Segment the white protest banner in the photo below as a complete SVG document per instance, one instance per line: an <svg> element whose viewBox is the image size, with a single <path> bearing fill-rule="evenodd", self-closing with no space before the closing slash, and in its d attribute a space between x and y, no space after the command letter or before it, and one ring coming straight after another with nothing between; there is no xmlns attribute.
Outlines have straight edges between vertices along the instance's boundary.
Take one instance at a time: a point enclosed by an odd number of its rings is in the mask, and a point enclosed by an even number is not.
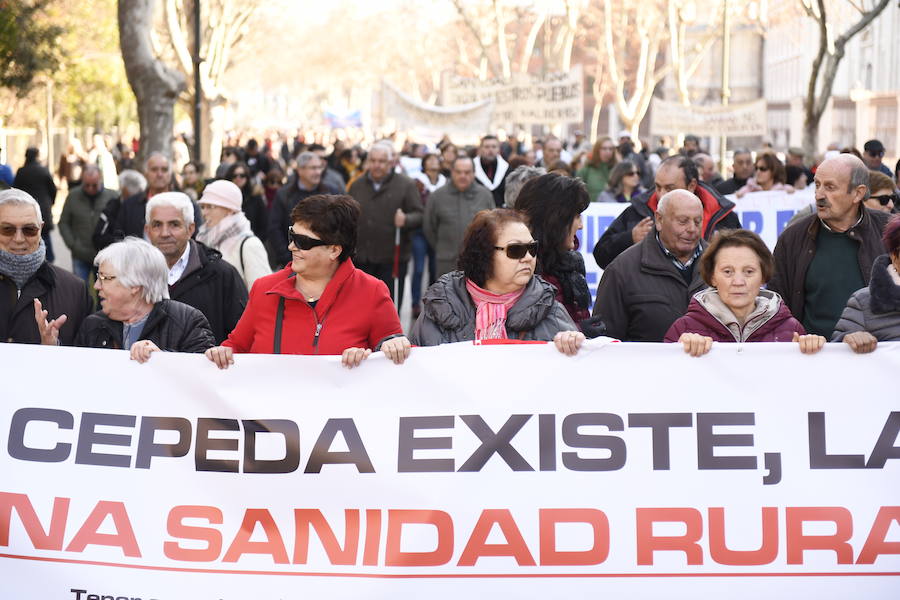
<svg viewBox="0 0 900 600"><path fill-rule="evenodd" d="M750 102L725 105L703 106L695 105L685 106L677 102L667 101L653 97L651 107L651 122L650 127L652 135L668 135L691 134L702 136L765 136L767 131L767 104L765 98Z"/></svg>
<svg viewBox="0 0 900 600"><path fill-rule="evenodd" d="M445 134L460 138L479 139L489 128L493 106L489 99L479 100L452 106L434 106L419 101L407 95L385 80L382 87L382 116L385 121L390 120L394 128L425 138L439 139Z"/></svg>
<svg viewBox="0 0 900 600"><path fill-rule="evenodd" d="M582 123L584 119L582 65L572 66L571 71L540 74L513 73L509 80L499 79L482 80L447 74L442 78L442 98L445 105L465 104L491 98L494 106L492 127L504 127L566 123Z"/></svg>
<svg viewBox="0 0 900 600"><path fill-rule="evenodd" d="M157 354L141 366L119 351L0 345L4 377L0 414L0 563L3 597L19 600L322 598L660 598L896 598L900 589L900 447L896 374L900 369L900 343L881 344L872 355L854 355L845 344L830 344L816 356L801 355L795 344L716 344L708 356L691 359L678 345L610 343L595 339L575 357L565 357L549 345L498 346L463 344L414 349L406 365L393 365L378 353L352 372L340 366L338 357L238 355L232 368L221 373L201 355Z"/></svg>
<svg viewBox="0 0 900 600"><path fill-rule="evenodd" d="M726 197L736 204L735 211L743 227L759 234L769 247L773 250L778 237L796 212L815 203L813 187L809 187L790 194L784 191L758 192L749 194L738 200L732 195ZM578 234L579 240L579 250L582 254L585 262L588 285L593 299L596 299L596 289L603 271L597 264L592 253L597 242L616 217L631 204L625 203L608 203L592 202L582 215L584 227Z"/></svg>

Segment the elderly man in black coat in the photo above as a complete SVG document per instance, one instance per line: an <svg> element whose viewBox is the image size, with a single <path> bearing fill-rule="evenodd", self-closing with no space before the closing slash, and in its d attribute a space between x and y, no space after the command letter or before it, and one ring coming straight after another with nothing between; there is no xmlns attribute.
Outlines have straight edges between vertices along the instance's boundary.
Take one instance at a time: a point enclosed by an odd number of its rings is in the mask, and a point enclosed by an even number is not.
<svg viewBox="0 0 900 600"><path fill-rule="evenodd" d="M41 343L41 335L35 320L35 313L45 312L45 317L56 324L59 331L59 344L71 345L83 320L93 311L93 302L83 281L72 274L49 263L46 259L46 247L41 237L43 222L39 205L30 195L19 189L0 190L0 342Z"/></svg>

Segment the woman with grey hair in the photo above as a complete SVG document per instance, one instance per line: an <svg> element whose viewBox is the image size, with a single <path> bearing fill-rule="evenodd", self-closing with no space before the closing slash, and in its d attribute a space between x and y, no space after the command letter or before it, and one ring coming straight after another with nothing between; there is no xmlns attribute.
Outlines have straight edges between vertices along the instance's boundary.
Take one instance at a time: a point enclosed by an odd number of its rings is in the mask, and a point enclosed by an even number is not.
<svg viewBox="0 0 900 600"><path fill-rule="evenodd" d="M94 286L100 298L101 310L85 319L75 339L75 346L99 348L130 349L131 359L141 363L146 362L154 351L201 353L215 345L215 340L206 318L199 310L185 304L169 299L167 280L168 268L162 253L143 239L129 237L100 251L94 263L98 270ZM36 314L43 344L53 344L53 324Z"/></svg>

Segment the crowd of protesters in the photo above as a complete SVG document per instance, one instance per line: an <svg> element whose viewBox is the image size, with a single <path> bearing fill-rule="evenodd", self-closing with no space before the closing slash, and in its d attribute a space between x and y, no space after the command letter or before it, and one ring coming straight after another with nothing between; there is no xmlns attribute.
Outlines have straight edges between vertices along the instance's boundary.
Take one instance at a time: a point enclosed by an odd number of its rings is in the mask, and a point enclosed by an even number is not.
<svg viewBox="0 0 900 600"><path fill-rule="evenodd" d="M460 147L445 138L435 147L406 142L400 152L389 138L366 146L335 141L331 148L301 139L226 146L212 178L182 151L149 154L139 172L132 148L110 145L99 135L88 155L74 144L61 156L57 179L69 190L57 225L72 255L72 273L55 266L51 239L56 183L34 148L0 196L0 341L127 349L141 363L158 351L203 352L220 368L228 368L240 353L332 354L353 368L377 351L402 364L414 347L469 340L505 339L553 342L561 353L575 354L586 339L603 335L624 341L677 342L692 356L706 355L714 342L774 341L796 343L802 353L815 353L829 341L846 343L856 352L872 352L880 341L900 341L900 227L897 175L883 164L884 145L873 139L862 150L832 147L820 157L805 157L801 149L791 147L782 160L771 148L734 150L731 176L725 179L697 137L688 135L679 151L639 149L625 130L616 141L606 136L589 145L581 135L567 143L551 135L526 148L522 140L486 135L476 146ZM749 193L799 190L813 185L816 203L796 215L771 252L756 234L741 228L735 209ZM604 272L592 303L579 244L582 215L592 201L628 204L590 250ZM405 332L399 316L411 259L412 322Z"/></svg>

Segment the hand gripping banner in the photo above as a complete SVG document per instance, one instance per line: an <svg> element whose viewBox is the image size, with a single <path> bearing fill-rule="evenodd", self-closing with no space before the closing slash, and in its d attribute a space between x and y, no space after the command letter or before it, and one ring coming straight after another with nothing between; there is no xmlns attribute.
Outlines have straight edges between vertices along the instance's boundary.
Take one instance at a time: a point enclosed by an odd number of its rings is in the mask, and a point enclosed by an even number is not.
<svg viewBox="0 0 900 600"><path fill-rule="evenodd" d="M801 355L795 344L716 344L708 356L692 359L677 345L593 342L571 359L548 345L509 346L460 344L414 349L407 364L395 366L378 354L350 372L334 357L237 355L233 368L220 372L202 356L158 353L141 366L119 351L0 345L3 384L0 411L0 587L3 598L49 600L312 598L604 598L897 598L900 590L900 426L900 344L883 344L871 355L855 355L843 344L829 345L817 355Z"/></svg>

